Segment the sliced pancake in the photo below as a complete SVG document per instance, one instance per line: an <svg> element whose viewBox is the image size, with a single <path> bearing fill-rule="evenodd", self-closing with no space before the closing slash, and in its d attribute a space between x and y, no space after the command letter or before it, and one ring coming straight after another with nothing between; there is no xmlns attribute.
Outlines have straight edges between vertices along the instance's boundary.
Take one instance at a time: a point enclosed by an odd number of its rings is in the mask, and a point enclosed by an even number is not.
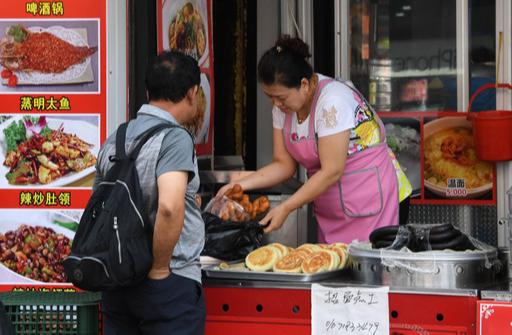
<svg viewBox="0 0 512 335"><path fill-rule="evenodd" d="M311 255L302 263L301 267L303 272L308 274L312 274L321 272L328 271L333 268L337 265L336 260L337 255L333 252L328 250L322 250L316 252Z"/></svg>
<svg viewBox="0 0 512 335"><path fill-rule="evenodd" d="M275 249L273 250L277 253L278 257L278 260L282 258L284 255L282 254L282 250L279 248L273 245L266 245L266 247L273 249Z"/></svg>
<svg viewBox="0 0 512 335"><path fill-rule="evenodd" d="M347 258L348 260L346 249L343 248L343 247L333 246L335 247L331 247L330 250L335 252L338 256L340 261L339 262L337 269L342 269L346 267L347 263Z"/></svg>
<svg viewBox="0 0 512 335"><path fill-rule="evenodd" d="M273 247L265 246L253 251L246 256L245 261L246 266L251 270L256 271L267 271L272 269L275 264L279 259L279 255L277 249Z"/></svg>
<svg viewBox="0 0 512 335"><path fill-rule="evenodd" d="M272 243L268 245L277 248L280 252L282 256L286 256L289 252L289 248L284 245L276 242L277 243Z"/></svg>
<svg viewBox="0 0 512 335"><path fill-rule="evenodd" d="M340 262L340 258L338 254L333 250L326 250L329 251L333 256L333 262L330 267L329 270L337 270L339 266Z"/></svg>
<svg viewBox="0 0 512 335"><path fill-rule="evenodd" d="M305 256L299 252L294 252L296 253L291 253L285 256L274 265L273 270L274 272L297 273L301 273L301 266L304 260L305 260Z"/></svg>
<svg viewBox="0 0 512 335"><path fill-rule="evenodd" d="M290 252L296 253L299 252L306 255L310 255L314 253L314 252L311 248L307 247L303 247L305 248L297 248Z"/></svg>
<svg viewBox="0 0 512 335"><path fill-rule="evenodd" d="M301 245L296 249L304 249L308 250L312 252L316 252L321 250L323 249L319 246L315 244L307 243Z"/></svg>
<svg viewBox="0 0 512 335"><path fill-rule="evenodd" d="M289 253L290 254L298 255L299 257L303 258L303 260L307 259L309 256L313 254L311 251L304 249L295 249L295 250Z"/></svg>
<svg viewBox="0 0 512 335"><path fill-rule="evenodd" d="M342 248L346 250L348 249L348 244L340 242L335 242L337 243L333 243L329 245L331 248L334 247L338 247Z"/></svg>

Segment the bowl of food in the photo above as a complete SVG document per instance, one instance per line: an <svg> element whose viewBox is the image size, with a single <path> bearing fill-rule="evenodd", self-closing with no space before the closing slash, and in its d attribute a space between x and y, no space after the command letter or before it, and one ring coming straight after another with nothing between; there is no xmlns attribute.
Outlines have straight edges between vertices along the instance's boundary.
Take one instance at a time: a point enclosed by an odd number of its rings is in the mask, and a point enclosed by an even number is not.
<svg viewBox="0 0 512 335"><path fill-rule="evenodd" d="M440 118L424 124L424 187L439 197L472 198L479 197L491 191L494 177L494 169L491 163L482 161L477 158L471 123L464 117L453 116ZM448 185L454 181L456 185Z"/></svg>
<svg viewBox="0 0 512 335"><path fill-rule="evenodd" d="M0 226L0 283L6 284L47 283L66 283L62 261L70 253L72 240L74 236L74 231L55 224L46 219L48 215L42 214L38 223L31 219L23 220L4 220Z"/></svg>

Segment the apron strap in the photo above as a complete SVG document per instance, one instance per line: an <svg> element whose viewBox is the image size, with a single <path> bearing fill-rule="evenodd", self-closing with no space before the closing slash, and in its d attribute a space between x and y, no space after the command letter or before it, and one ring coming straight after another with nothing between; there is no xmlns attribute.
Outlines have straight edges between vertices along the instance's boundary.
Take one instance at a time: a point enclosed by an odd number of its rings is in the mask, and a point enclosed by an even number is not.
<svg viewBox="0 0 512 335"><path fill-rule="evenodd" d="M312 104L310 111L309 119L308 132L308 138L316 138L316 134L314 126L315 126L315 114L317 102L320 94L323 88L335 79L327 78L319 81L317 86L315 92ZM291 132L291 128L292 114L288 112L285 116L285 120L283 130L283 136Z"/></svg>
<svg viewBox="0 0 512 335"><path fill-rule="evenodd" d="M315 131L315 119L317 102L321 92L325 86L334 81L334 79L330 78L319 80L316 90L311 107L309 124L309 130L308 135L309 137L313 136L313 138L317 139L317 135Z"/></svg>

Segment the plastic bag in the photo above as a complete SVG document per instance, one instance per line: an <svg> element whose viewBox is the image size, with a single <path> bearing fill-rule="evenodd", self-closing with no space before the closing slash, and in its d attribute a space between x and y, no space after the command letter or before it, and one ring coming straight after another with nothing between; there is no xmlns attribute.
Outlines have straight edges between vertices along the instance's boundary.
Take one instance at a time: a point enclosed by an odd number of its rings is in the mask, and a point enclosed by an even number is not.
<svg viewBox="0 0 512 335"><path fill-rule="evenodd" d="M236 201L229 198L225 196L215 197L209 202L205 208L205 212L213 214L225 221L239 222L248 221L250 220L250 213L246 212L243 206Z"/></svg>
<svg viewBox="0 0 512 335"><path fill-rule="evenodd" d="M258 248L262 245L263 228L258 221L236 222L226 221L215 215L207 212L203 212L202 216L205 223L205 245L202 254L224 260L237 260L244 259L247 254Z"/></svg>
<svg viewBox="0 0 512 335"><path fill-rule="evenodd" d="M220 217L220 219L238 222L251 220L253 221L257 221L261 220L270 208L270 203L267 196L260 196L252 201L251 200L249 195L244 193L243 188L238 184L236 184L224 192L224 195L214 197L206 206L205 211L211 213Z"/></svg>

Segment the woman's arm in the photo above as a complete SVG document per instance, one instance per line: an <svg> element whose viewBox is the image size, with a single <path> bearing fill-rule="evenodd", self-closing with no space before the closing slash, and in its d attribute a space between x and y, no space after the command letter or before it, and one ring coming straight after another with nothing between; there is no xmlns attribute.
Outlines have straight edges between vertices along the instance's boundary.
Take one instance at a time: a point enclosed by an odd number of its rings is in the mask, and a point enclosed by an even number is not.
<svg viewBox="0 0 512 335"><path fill-rule="evenodd" d="M261 168L248 176L238 180L234 180L224 186L218 191L217 195L222 195L235 184L240 184L244 191L272 187L281 183L292 177L296 170L297 162L290 156L285 147L283 134L281 129L273 129L273 161L269 164Z"/></svg>
<svg viewBox="0 0 512 335"><path fill-rule="evenodd" d="M345 167L348 149L350 129L339 133L319 138L318 143L318 148L321 168L314 174L289 198L284 202L270 211L261 221L262 224L270 223L265 229L266 233L281 227L289 213L305 204L310 203L337 181L341 178Z"/></svg>

